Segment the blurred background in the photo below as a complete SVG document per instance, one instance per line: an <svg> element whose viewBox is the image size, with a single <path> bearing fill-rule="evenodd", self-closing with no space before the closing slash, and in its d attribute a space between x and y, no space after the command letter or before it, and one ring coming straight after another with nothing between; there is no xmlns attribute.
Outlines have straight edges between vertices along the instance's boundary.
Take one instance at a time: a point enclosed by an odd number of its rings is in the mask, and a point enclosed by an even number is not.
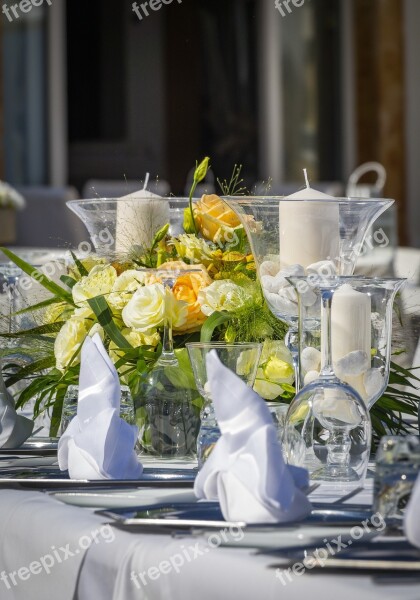
<svg viewBox="0 0 420 600"><path fill-rule="evenodd" d="M28 199L29 209L45 195L49 208L55 196L88 197L129 192L139 187L147 171L162 183L162 190L178 195L185 193L191 168L203 155L210 155L216 177L229 178L235 163L242 164L246 184L251 192L271 177L273 193L288 193L303 185L302 168L307 167L312 183L345 194L351 172L359 165L371 160L382 164L387 174L385 188L376 191L397 200L397 213L392 217L396 244L420 248L420 168L420 122L417 115L420 104L420 80L418 76L420 0L300 0L300 6L276 8L274 0L173 0L139 20L129 0L56 0L50 5L46 2L11 20L1 13L1 137L0 178L20 188ZM375 188L376 174L361 179ZM52 213L44 216L51 225Z"/></svg>

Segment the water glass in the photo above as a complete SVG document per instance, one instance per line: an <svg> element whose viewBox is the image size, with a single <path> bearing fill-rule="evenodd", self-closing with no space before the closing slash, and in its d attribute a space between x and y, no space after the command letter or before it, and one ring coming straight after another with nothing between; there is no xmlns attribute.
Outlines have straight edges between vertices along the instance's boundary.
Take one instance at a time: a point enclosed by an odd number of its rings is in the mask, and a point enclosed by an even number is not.
<svg viewBox="0 0 420 600"><path fill-rule="evenodd" d="M420 440L417 436L411 435L409 436L386 436L381 439L376 456L376 467L374 485L374 512L379 512L388 524L402 525L405 508L409 500L412 490L420 471Z"/></svg>
<svg viewBox="0 0 420 600"><path fill-rule="evenodd" d="M262 348L260 343L234 343L228 344L221 342L210 342L206 343L186 343L197 387L205 402L204 406L201 412L201 425L197 443L197 453L199 469L205 463L221 434L217 422L211 397L207 374L206 356L210 351L216 351L221 362L244 381L251 388L254 384Z"/></svg>
<svg viewBox="0 0 420 600"><path fill-rule="evenodd" d="M79 391L79 387L76 385L71 385L68 389L63 402L63 406L62 417L59 432L59 436L63 435L70 423L77 413L77 408ZM133 400L129 388L126 386L121 386L120 416L128 423L134 425L135 423L135 416Z"/></svg>

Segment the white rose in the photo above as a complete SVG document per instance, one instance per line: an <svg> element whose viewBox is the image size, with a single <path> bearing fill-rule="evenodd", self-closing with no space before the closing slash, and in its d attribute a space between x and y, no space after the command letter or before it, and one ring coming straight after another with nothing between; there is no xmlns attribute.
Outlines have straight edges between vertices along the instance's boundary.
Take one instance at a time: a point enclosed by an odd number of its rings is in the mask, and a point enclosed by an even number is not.
<svg viewBox="0 0 420 600"><path fill-rule="evenodd" d="M135 270L127 270L120 275L116 280L113 286L111 294L109 295L108 302L112 307L118 310L122 310L133 296L133 294L145 283L146 274Z"/></svg>
<svg viewBox="0 0 420 600"><path fill-rule="evenodd" d="M117 273L115 269L112 265L97 265L90 271L89 275L84 277L73 286L72 293L74 302L79 306L88 300L97 296L106 295L110 294L117 279Z"/></svg>
<svg viewBox="0 0 420 600"><path fill-rule="evenodd" d="M80 349L88 333L86 326L86 322L84 319L73 317L66 322L57 335L54 346L54 352L56 360L56 365L59 370L65 370L74 356ZM74 359L72 364L77 364L80 360L80 352Z"/></svg>
<svg viewBox="0 0 420 600"><path fill-rule="evenodd" d="M201 306L201 310L207 317L217 311L225 311L230 312L242 307L244 303L244 293L242 288L230 280L223 280L219 281L216 281L206 288L200 291L198 295L198 301Z"/></svg>
<svg viewBox="0 0 420 600"><path fill-rule="evenodd" d="M152 329L156 329L164 324L165 316L172 320L173 327L180 327L186 323L188 312L188 306L185 302L176 300L171 291L165 289L162 284L156 283L141 288L137 290L132 298L125 307L122 312L122 317L126 326L143 333L149 332ZM165 314L165 310L168 310L168 315Z"/></svg>

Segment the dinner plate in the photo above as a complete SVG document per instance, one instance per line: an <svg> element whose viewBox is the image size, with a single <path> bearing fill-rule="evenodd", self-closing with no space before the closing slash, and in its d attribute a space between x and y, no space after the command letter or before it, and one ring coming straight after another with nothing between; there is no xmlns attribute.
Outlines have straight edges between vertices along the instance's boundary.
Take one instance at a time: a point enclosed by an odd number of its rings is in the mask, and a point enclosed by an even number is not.
<svg viewBox="0 0 420 600"><path fill-rule="evenodd" d="M119 488L114 490L78 491L56 491L50 492L50 495L64 503L81 507L111 509L121 507L128 508L133 507L137 507L141 504L148 505L152 505L163 502L179 503L193 503L197 501L193 491L188 491L184 489L174 489L145 487L141 489L128 489L122 492Z"/></svg>
<svg viewBox="0 0 420 600"><path fill-rule="evenodd" d="M58 438L29 438L23 445L16 449L0 448L0 456L13 456L20 455L25 456L29 455L34 456L53 456L57 454L58 444Z"/></svg>

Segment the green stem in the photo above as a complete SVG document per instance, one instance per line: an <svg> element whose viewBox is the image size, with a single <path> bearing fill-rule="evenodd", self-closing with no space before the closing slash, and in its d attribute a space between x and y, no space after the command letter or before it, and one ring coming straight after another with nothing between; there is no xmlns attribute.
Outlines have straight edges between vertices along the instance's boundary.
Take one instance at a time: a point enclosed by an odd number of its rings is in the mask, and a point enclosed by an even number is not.
<svg viewBox="0 0 420 600"><path fill-rule="evenodd" d="M190 192L189 197L189 206L191 217L192 222L196 236L198 234L198 230L195 219L193 208L193 195L197 187L197 183L194 179Z"/></svg>

